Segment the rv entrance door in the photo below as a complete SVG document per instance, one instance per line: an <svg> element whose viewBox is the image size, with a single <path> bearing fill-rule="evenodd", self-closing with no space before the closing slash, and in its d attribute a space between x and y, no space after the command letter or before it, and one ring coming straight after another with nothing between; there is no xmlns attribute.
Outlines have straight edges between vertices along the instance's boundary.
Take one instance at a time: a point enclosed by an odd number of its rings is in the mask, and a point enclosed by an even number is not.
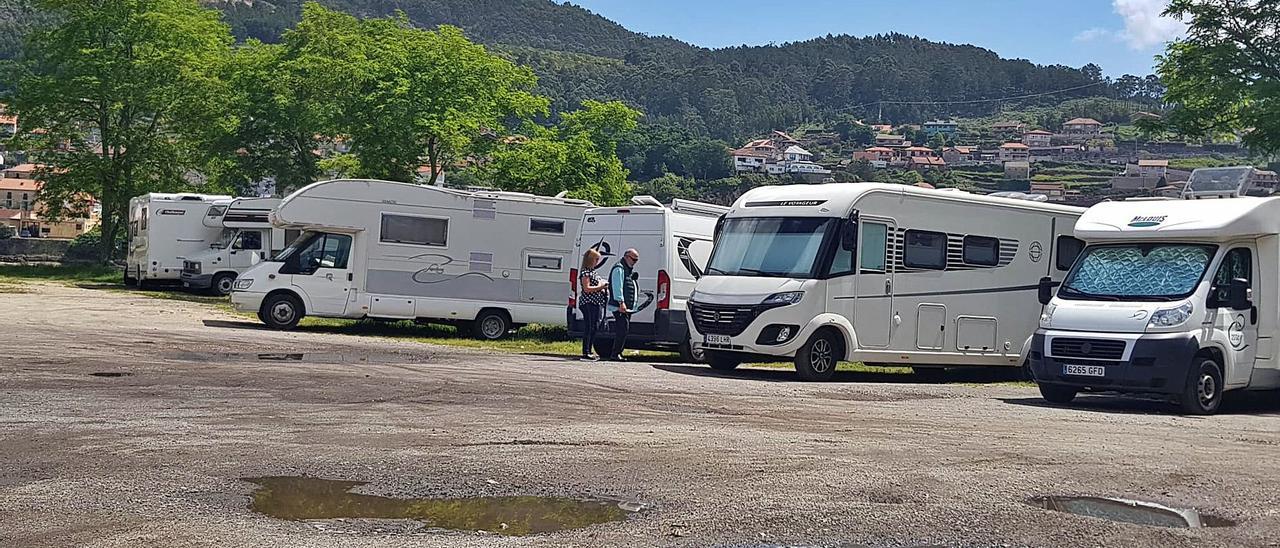
<svg viewBox="0 0 1280 548"><path fill-rule="evenodd" d="M857 297L856 302L844 301L845 306L853 304L851 315L846 312L846 316L853 323L859 347L884 348L890 345L893 323L894 278L895 266L892 242L896 232L896 224L892 219L863 216L860 223L857 250L858 268L855 278Z"/></svg>
<svg viewBox="0 0 1280 548"><path fill-rule="evenodd" d="M349 294L352 286L350 258L353 239L350 235L315 233L289 261L281 274L292 274L292 283L305 297L309 304L307 315L326 316L340 316L345 313Z"/></svg>

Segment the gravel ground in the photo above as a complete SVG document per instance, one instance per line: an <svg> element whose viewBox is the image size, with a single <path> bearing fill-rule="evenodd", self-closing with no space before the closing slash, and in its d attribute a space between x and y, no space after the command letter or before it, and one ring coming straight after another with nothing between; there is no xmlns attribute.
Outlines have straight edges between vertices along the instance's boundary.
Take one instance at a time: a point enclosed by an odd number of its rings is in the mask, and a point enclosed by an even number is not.
<svg viewBox="0 0 1280 548"><path fill-rule="evenodd" d="M655 364L590 364L550 357L496 354L362 337L272 332L204 305L50 284L32 284L32 293L0 294L0 518L0 546L650 546L1280 546L1280 397L1267 394L1212 418L1180 417L1159 404L1104 396L1083 397L1072 409L1046 407L1032 388L1005 384L951 385L873 382L852 373L824 385L794 382L790 371L748 370L722 376L702 367ZM302 475L369 482L355 492L404 498L532 495L617 498L649 505L626 521L525 537L500 537L480 532L439 532L405 521L284 521L258 515L247 508L254 487L239 477ZM1047 511L1023 503L1038 495L1089 495L1132 498L1196 509L1240 522L1237 526L1211 529L1161 529ZM304 353L302 360L259 360L263 353Z"/></svg>

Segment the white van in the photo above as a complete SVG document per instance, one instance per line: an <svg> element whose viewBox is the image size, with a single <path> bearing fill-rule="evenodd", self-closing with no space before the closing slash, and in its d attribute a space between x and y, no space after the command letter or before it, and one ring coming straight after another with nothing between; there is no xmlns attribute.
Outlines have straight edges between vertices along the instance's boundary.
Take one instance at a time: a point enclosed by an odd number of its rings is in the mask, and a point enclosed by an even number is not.
<svg viewBox="0 0 1280 548"><path fill-rule="evenodd" d="M694 345L705 350L712 366L726 371L747 360L793 358L798 375L805 380L830 380L839 360L905 365L925 371L960 365L1021 366L1042 307L1033 299L1042 276L1061 279L1081 245L1069 235L1082 208L888 184L858 183L761 187L742 195L716 229L715 247L705 275L697 283L688 307Z"/></svg>
<svg viewBox="0 0 1280 548"><path fill-rule="evenodd" d="M129 207L125 278L125 285L147 287L158 281L180 281L184 258L204 251L221 236L221 227L207 227L202 221L214 201L229 200L231 196L190 194L170 194L151 193L131 198Z"/></svg>
<svg viewBox="0 0 1280 548"><path fill-rule="evenodd" d="M1048 305L1042 316L1030 356L1031 369L1046 401L1068 403L1081 391L1108 391L1156 394L1180 403L1185 413L1208 414L1217 411L1225 391L1280 389L1280 354L1275 346L1280 329L1280 269L1280 197L1247 197L1260 189L1252 186L1253 167L1199 169L1193 172L1183 200L1103 202L1090 208L1077 223L1075 234L1089 244L1053 296L1054 281L1044 281L1040 298Z"/></svg>
<svg viewBox="0 0 1280 548"><path fill-rule="evenodd" d="M728 211L727 207L686 200L675 199L668 208L650 196L637 196L628 207L604 207L587 210L575 246L576 261L570 272L570 293L568 311L569 332L574 338L582 335L582 316L576 305L578 273L584 251L593 248L601 252L604 261L595 269L601 278L606 278L628 248L635 248L641 257L636 269L641 302L650 304L633 315L627 339L630 348L638 347L677 350L687 362L699 359L689 342L689 331L686 324L685 304L710 257L715 220ZM607 324L596 340L596 352L602 356L610 355L613 338L611 324Z"/></svg>
<svg viewBox="0 0 1280 548"><path fill-rule="evenodd" d="M274 198L239 198L214 202L203 219L204 226L220 229L220 237L202 252L188 255L184 260L181 279L185 288L209 290L216 295L223 296L230 294L234 281L240 273L281 251L290 239L286 235L286 231L272 226L269 221L269 214L282 200ZM299 231L289 231L295 238Z"/></svg>
<svg viewBox="0 0 1280 548"><path fill-rule="evenodd" d="M238 310L256 312L265 324L276 329L292 329L304 315L344 318L411 319L455 324L487 339L499 339L522 323L564 324L564 281L573 263L574 242L584 211L593 206L585 201L497 191L469 191L373 180L338 180L311 184L286 197L270 215L274 227L305 232L280 254L242 273L234 284L231 300Z"/></svg>

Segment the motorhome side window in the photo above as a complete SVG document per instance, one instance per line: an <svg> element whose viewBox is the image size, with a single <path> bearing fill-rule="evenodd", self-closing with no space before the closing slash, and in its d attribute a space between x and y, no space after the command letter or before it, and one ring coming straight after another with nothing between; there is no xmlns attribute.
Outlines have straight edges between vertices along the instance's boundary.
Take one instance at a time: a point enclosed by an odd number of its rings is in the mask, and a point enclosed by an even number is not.
<svg viewBox="0 0 1280 548"><path fill-rule="evenodd" d="M861 273L881 273L886 272L888 226L881 223L863 223L860 233L859 256Z"/></svg>
<svg viewBox="0 0 1280 548"><path fill-rule="evenodd" d="M962 258L965 265L988 266L998 266L999 260L1000 241L996 238L969 235L964 237L963 244Z"/></svg>
<svg viewBox="0 0 1280 548"><path fill-rule="evenodd" d="M351 237L346 235L326 234L319 234L300 252L299 263L304 272L313 272L318 268L346 269L351 245Z"/></svg>
<svg viewBox="0 0 1280 548"><path fill-rule="evenodd" d="M380 240L385 243L391 243L443 247L447 246L448 223L447 219L410 216L387 214L383 214L381 223Z"/></svg>
<svg viewBox="0 0 1280 548"><path fill-rule="evenodd" d="M1085 246L1083 241L1070 236L1059 236L1056 245L1056 268L1060 271L1069 271Z"/></svg>
<svg viewBox="0 0 1280 548"><path fill-rule="evenodd" d="M553 256L529 255L527 262L527 267L531 269L540 270L558 271L562 269L562 258Z"/></svg>
<svg viewBox="0 0 1280 548"><path fill-rule="evenodd" d="M530 232L553 234L565 234L565 222L561 220L535 219L530 219Z"/></svg>
<svg viewBox="0 0 1280 548"><path fill-rule="evenodd" d="M936 232L917 230L907 230L904 237L904 248L903 263L905 267L914 268L944 270L947 264L947 238L946 234Z"/></svg>
<svg viewBox="0 0 1280 548"><path fill-rule="evenodd" d="M148 224L148 208L143 206L141 214L141 230L147 230Z"/></svg>
<svg viewBox="0 0 1280 548"><path fill-rule="evenodd" d="M242 250L262 250L262 236L260 232L254 231L246 231L240 233L233 245L233 249Z"/></svg>
<svg viewBox="0 0 1280 548"><path fill-rule="evenodd" d="M1230 300L1229 290L1230 282L1235 279L1244 279L1252 282L1252 252L1246 248L1233 248L1225 255L1213 281L1213 288L1208 305L1215 307L1223 306Z"/></svg>

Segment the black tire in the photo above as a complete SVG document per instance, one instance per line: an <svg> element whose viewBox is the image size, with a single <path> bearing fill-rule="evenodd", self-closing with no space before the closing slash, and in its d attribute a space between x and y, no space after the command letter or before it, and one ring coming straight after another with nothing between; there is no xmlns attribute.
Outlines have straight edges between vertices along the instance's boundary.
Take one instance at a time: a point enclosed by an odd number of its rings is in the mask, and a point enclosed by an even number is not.
<svg viewBox="0 0 1280 548"><path fill-rule="evenodd" d="M678 349L679 356L682 361L686 363L707 363L708 360L706 351L701 349L695 349L692 344L690 339L686 336L685 340L681 343Z"/></svg>
<svg viewBox="0 0 1280 548"><path fill-rule="evenodd" d="M301 301L293 295L285 293L278 293L268 297L263 303L259 312L259 316L269 328L280 330L290 330L296 327L305 314Z"/></svg>
<svg viewBox="0 0 1280 548"><path fill-rule="evenodd" d="M126 288L130 288L136 286L137 282L136 278L130 276L128 268L123 271L123 283Z"/></svg>
<svg viewBox="0 0 1280 548"><path fill-rule="evenodd" d="M236 275L232 273L219 273L212 278L211 284L209 289L209 293L215 296L226 296L230 294L234 286Z"/></svg>
<svg viewBox="0 0 1280 548"><path fill-rule="evenodd" d="M803 381L816 382L828 381L833 377L838 363L843 357L842 343L830 331L820 331L812 336L800 349L797 353L794 361L797 374Z"/></svg>
<svg viewBox="0 0 1280 548"><path fill-rule="evenodd" d="M742 362L740 358L715 352L707 352L705 357L709 366L713 369L719 371L731 371L737 368Z"/></svg>
<svg viewBox="0 0 1280 548"><path fill-rule="evenodd" d="M1043 399L1050 403L1057 404L1067 404L1071 403L1079 392L1077 388L1062 385L1048 384L1039 384L1038 387Z"/></svg>
<svg viewBox="0 0 1280 548"><path fill-rule="evenodd" d="M1216 359L1201 354L1195 358L1189 369L1185 388L1180 399L1181 407L1185 413L1195 415L1211 415L1217 411L1223 398L1223 381L1222 366Z"/></svg>
<svg viewBox="0 0 1280 548"><path fill-rule="evenodd" d="M499 340L507 336L512 328L511 320L505 311L497 310L486 310L481 312L474 322L472 332L475 337L482 340Z"/></svg>
<svg viewBox="0 0 1280 548"><path fill-rule="evenodd" d="M912 373L916 379L924 383L945 383L948 378L947 369L943 367L912 367Z"/></svg>

